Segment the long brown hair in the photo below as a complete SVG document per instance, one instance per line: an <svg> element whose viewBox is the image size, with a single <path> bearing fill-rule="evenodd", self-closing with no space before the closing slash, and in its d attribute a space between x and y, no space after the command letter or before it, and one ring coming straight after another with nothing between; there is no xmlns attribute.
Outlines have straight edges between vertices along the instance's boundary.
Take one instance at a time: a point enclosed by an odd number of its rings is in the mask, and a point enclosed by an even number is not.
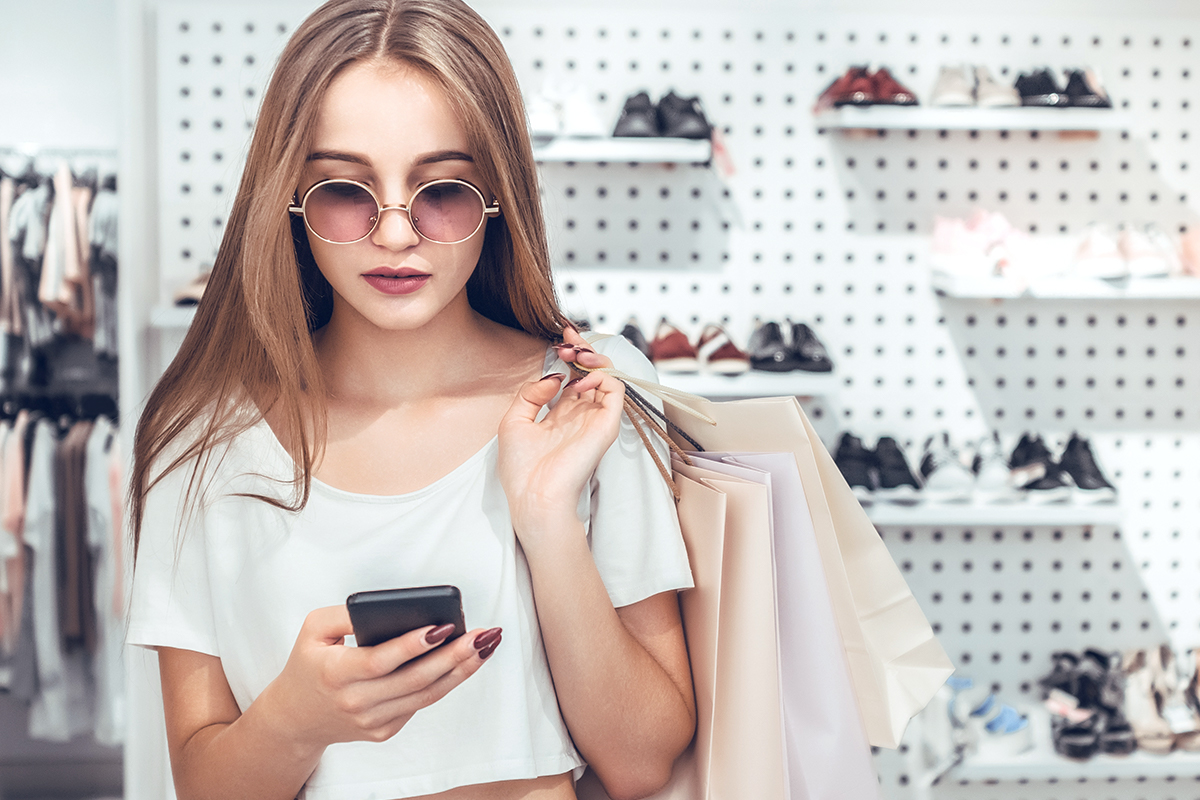
<svg viewBox="0 0 1200 800"><path fill-rule="evenodd" d="M314 263L302 222L286 212L309 152L320 107L329 85L349 64L386 60L416 69L442 87L465 130L471 152L485 182L493 189L504 214L489 221L479 262L466 286L472 308L491 319L551 341L560 338L565 320L555 300L535 167L518 83L500 41L486 23L460 0L329 0L299 26L284 49L265 94L242 177L207 287L182 346L151 394L136 431L130 491L135 551L139 541L146 494L173 469L190 468L186 506L196 501L215 450L255 423L270 409L280 439L288 444L295 465L293 502L263 496L261 500L295 511L308 501L313 467L323 450L327 422L323 385L311 333L329 320L333 293Z"/></svg>

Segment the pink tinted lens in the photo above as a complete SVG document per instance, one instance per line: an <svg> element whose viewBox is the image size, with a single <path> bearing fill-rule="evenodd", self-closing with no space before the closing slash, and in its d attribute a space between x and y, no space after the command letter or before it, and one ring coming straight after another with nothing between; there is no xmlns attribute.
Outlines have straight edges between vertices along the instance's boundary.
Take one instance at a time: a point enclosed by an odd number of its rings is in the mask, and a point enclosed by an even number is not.
<svg viewBox="0 0 1200 800"><path fill-rule="evenodd" d="M342 243L356 241L366 236L373 228L378 211L378 205L370 193L362 187L351 183L334 182L324 184L312 190L305 201L304 212L306 221L313 232L329 241Z"/></svg>
<svg viewBox="0 0 1200 800"><path fill-rule="evenodd" d="M413 226L423 236L432 241L444 243L458 242L471 236L478 229L484 216L484 205L481 196L470 186L460 183L447 182L430 184L420 189L411 201L410 214Z"/></svg>

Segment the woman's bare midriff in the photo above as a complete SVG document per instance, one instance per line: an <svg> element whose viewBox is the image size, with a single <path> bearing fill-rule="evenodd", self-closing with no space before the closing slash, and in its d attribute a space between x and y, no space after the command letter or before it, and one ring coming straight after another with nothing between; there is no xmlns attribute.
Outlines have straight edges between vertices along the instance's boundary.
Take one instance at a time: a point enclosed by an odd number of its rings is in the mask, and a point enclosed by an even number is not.
<svg viewBox="0 0 1200 800"><path fill-rule="evenodd" d="M423 796L423 800L577 800L571 772L559 775L547 776L525 780L506 781L460 787L441 793Z"/></svg>

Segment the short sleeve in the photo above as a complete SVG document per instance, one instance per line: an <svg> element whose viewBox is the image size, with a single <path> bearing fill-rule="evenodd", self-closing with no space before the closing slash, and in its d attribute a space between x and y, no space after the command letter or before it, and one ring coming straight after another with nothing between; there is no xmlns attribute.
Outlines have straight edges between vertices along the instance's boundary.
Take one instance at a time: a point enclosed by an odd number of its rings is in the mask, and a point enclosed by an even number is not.
<svg viewBox="0 0 1200 800"><path fill-rule="evenodd" d="M190 650L214 656L218 655L210 585L202 502L188 503L185 496L192 472L190 464L185 463L165 476L147 492L139 543L134 564L127 643L151 648L163 646Z"/></svg>
<svg viewBox="0 0 1200 800"><path fill-rule="evenodd" d="M628 605L665 591L692 588L693 582L673 496L642 440L624 413L618 438L602 458L591 480L589 533L593 558L615 608ZM593 341L592 346L600 353L609 357L616 368L634 377L657 382L657 374L646 357L623 337L613 336ZM663 465L670 465L668 447L651 434ZM661 403L654 398L647 398L662 410Z"/></svg>

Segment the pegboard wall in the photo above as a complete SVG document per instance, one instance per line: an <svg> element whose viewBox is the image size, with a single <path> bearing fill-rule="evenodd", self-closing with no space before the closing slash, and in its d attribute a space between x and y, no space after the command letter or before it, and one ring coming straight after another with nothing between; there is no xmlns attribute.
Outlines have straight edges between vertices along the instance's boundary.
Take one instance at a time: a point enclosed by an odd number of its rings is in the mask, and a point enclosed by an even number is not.
<svg viewBox="0 0 1200 800"><path fill-rule="evenodd" d="M1030 428L1062 441L1072 429L1090 434L1102 464L1121 492L1120 525L898 526L882 532L956 666L1017 702L1033 702L1053 649L1200 643L1200 301L1016 300L997 303L936 297L929 287L927 238L935 215L965 216L978 207L1002 212L1015 225L1038 235L1075 234L1090 222L1156 224L1171 231L1200 223L1193 175L1200 167L1199 19L1163 22L1143 18L1133 1L1125 18L859 16L801 11L688 12L610 8L525 8L496 1L477 5L503 38L527 95L581 86L613 122L628 94L697 94L722 135L734 168L731 176L704 165L546 163L541 174L560 297L567 311L611 332L636 316L648 336L663 316L695 336L706 322L723 322L742 345L758 319L808 321L836 360L837 388L813 407L825 430L849 429L869 440L888 433L913 448L941 429L967 440L997 428L1010 438ZM159 243L162 299L213 260L266 78L289 32L315 3L163 3L158 18ZM861 137L815 126L810 109L820 90L852 64L883 64L926 101L941 64L984 64L1004 80L1039 66L1096 68L1129 127L1089 137L1011 131L898 131ZM1200 797L1200 783L1178 783L937 787L936 797ZM901 754L880 756L879 771L889 798L912 793L910 773Z"/></svg>

